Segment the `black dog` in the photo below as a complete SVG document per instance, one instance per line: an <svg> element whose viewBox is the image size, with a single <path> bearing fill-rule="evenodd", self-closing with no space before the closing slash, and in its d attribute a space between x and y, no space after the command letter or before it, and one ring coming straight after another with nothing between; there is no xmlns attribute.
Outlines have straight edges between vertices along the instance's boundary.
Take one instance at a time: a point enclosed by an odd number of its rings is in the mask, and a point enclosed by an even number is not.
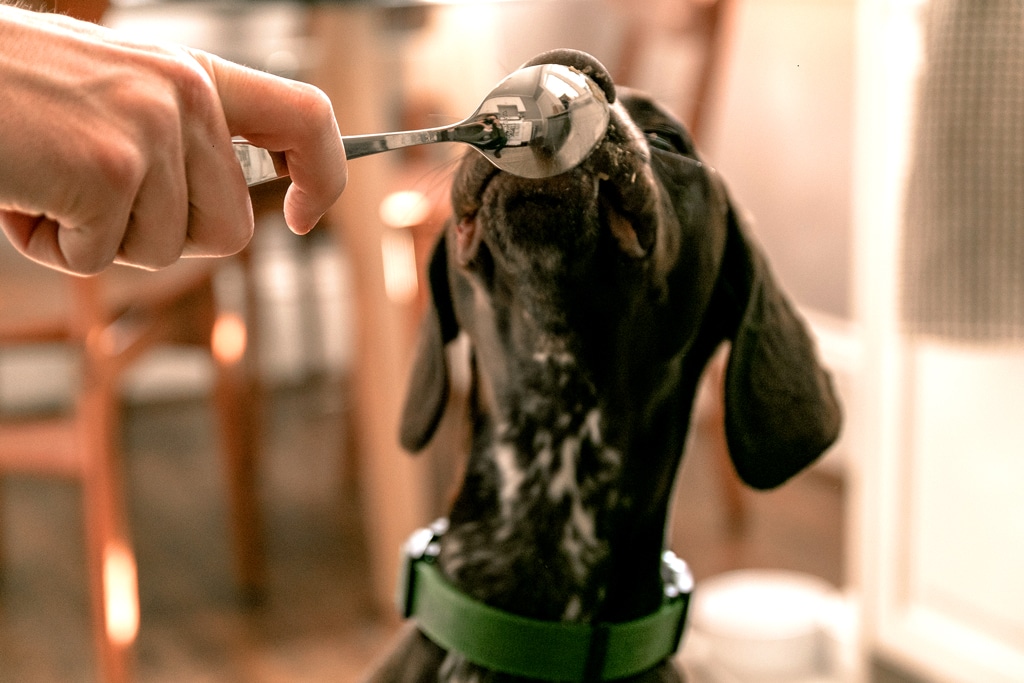
<svg viewBox="0 0 1024 683"><path fill-rule="evenodd" d="M447 400L448 388L445 346L462 331L472 347L471 450L463 483L443 535L432 538L436 570L467 600L531 620L591 625L627 623L657 612L665 603L661 558L670 494L686 437L695 390L703 369L720 343L731 342L725 389L728 444L738 475L757 489L777 486L812 462L835 439L841 418L830 384L804 326L774 282L763 257L747 237L719 176L699 159L684 126L650 100L631 92L618 95L600 63L581 53L556 50L529 63L562 63L582 71L598 82L614 106L606 138L580 168L553 178L532 181L499 172L478 154L468 154L458 170L453 189L453 217L429 267L433 305L423 330L402 424L402 443L413 452L429 443ZM371 679L384 682L553 680L550 675L498 672L414 629ZM679 681L670 658L661 655L644 670L615 678L631 681ZM591 644L587 667L577 680L601 680L607 643ZM508 641L508 649L532 647Z"/></svg>

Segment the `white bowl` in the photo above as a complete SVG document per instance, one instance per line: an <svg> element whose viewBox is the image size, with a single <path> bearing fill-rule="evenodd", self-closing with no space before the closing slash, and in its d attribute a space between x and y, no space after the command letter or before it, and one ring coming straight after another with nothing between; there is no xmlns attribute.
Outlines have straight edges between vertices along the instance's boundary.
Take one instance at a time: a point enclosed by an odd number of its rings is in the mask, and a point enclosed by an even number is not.
<svg viewBox="0 0 1024 683"><path fill-rule="evenodd" d="M740 570L719 575L698 583L695 591L690 620L691 627L706 641L710 658L717 664L744 680L763 681L797 680L820 675L827 661L823 623L824 615L836 593L828 582L813 576L781 570Z"/></svg>

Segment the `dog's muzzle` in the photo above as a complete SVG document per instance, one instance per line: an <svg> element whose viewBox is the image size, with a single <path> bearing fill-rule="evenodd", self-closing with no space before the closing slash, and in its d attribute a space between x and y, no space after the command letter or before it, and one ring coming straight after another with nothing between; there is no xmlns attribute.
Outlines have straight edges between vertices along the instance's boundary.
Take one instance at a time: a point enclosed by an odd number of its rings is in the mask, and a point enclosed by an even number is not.
<svg viewBox="0 0 1024 683"><path fill-rule="evenodd" d="M591 251L601 229L610 229L628 256L642 257L651 245L659 218L656 209L658 192L650 168L650 151L645 137L618 103L613 105L606 137L580 166L559 176L538 180L503 174L476 154L464 158L455 177L452 197L456 220L457 259L464 267L473 260L482 242L488 243L491 249L510 261L512 268L532 268L538 266L538 253L558 253L568 258L581 257Z"/></svg>

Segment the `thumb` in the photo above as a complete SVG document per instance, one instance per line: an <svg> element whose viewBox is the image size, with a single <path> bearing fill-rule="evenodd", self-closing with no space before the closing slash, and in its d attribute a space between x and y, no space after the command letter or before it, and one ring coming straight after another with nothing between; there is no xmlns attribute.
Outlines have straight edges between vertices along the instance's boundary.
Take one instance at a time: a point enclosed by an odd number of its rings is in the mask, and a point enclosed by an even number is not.
<svg viewBox="0 0 1024 683"><path fill-rule="evenodd" d="M197 57L206 67L216 85L230 133L243 136L254 144L273 151L284 153L292 183L285 200L285 219L291 229L301 234L309 231L341 194L347 181L347 167L343 145L331 102L323 92L314 86L243 67L206 53L194 51Z"/></svg>

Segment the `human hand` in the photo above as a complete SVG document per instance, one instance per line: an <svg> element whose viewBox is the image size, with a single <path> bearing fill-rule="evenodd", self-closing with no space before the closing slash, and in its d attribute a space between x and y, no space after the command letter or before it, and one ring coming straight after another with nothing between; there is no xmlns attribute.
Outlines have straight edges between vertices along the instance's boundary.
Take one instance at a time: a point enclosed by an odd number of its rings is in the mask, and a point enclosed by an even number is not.
<svg viewBox="0 0 1024 683"><path fill-rule="evenodd" d="M229 255L245 247L253 232L251 201L230 141L237 134L262 147L285 154L292 183L285 198L284 215L295 233L307 233L343 191L347 176L343 146L329 99L315 87L242 67L200 51L178 46L136 41L112 30L56 15L34 13L0 4L0 88L5 101L0 113L0 227L19 251L44 265L79 274L97 273L113 261L152 269L168 265L180 257Z"/></svg>

